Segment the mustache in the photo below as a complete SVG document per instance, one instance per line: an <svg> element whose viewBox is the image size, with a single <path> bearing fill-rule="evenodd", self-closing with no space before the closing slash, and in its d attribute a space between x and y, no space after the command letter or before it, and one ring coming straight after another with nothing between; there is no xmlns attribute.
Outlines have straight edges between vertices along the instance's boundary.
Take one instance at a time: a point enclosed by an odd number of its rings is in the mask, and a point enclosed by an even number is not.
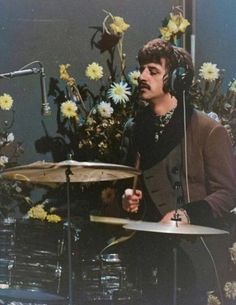
<svg viewBox="0 0 236 305"><path fill-rule="evenodd" d="M139 81L138 88L139 90L145 88L146 89L150 89L150 87L147 83L143 81Z"/></svg>

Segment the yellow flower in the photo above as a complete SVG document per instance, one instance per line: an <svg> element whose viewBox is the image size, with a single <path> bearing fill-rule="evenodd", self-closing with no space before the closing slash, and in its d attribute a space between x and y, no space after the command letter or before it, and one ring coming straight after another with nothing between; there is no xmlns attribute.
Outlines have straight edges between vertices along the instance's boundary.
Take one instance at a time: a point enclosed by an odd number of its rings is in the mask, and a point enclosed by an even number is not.
<svg viewBox="0 0 236 305"><path fill-rule="evenodd" d="M179 26L179 31L180 31L184 33L186 30L186 29L190 24L188 20L184 18L183 17Z"/></svg>
<svg viewBox="0 0 236 305"><path fill-rule="evenodd" d="M182 14L180 13L175 15L172 13L170 13L170 20L171 22L170 27L174 28L173 29L172 32L174 33L178 33L179 31L184 33L186 30L187 26L191 25L190 24L188 20L184 18ZM169 24L168 22L168 26L169 28Z"/></svg>
<svg viewBox="0 0 236 305"><path fill-rule="evenodd" d="M93 63L88 65L85 72L86 76L92 80L98 80L102 78L103 76L103 67L98 64L99 63L94 62Z"/></svg>
<svg viewBox="0 0 236 305"><path fill-rule="evenodd" d="M64 81L70 86L76 85L76 82L74 78L70 77L70 76L67 70L70 66L70 64L61 64L63 65L59 65L59 69L60 79L62 79Z"/></svg>
<svg viewBox="0 0 236 305"><path fill-rule="evenodd" d="M169 41L171 39L172 35L172 33L168 27L161 27L160 30L160 32L162 36L161 38L166 41Z"/></svg>
<svg viewBox="0 0 236 305"><path fill-rule="evenodd" d="M69 118L76 117L77 115L77 105L72 101L68 100L64 102L61 105L60 110L61 108L61 113L62 113L64 117Z"/></svg>
<svg viewBox="0 0 236 305"><path fill-rule="evenodd" d="M120 35L126 31L130 26L129 24L125 23L124 19L123 18L118 16L114 16L113 19L113 23L110 24L110 27L112 31L112 34L116 35Z"/></svg>
<svg viewBox="0 0 236 305"><path fill-rule="evenodd" d="M201 67L199 70L199 75L204 79L209 81L213 81L219 78L219 72L220 70L218 69L216 64L212 64L211 62L205 62Z"/></svg>
<svg viewBox="0 0 236 305"><path fill-rule="evenodd" d="M178 33L178 27L174 20L170 19L168 23L167 27L172 34L174 34Z"/></svg>
<svg viewBox="0 0 236 305"><path fill-rule="evenodd" d="M106 187L108 188L103 189L101 195L102 202L105 204L110 204L114 202L116 194L115 189L110 187Z"/></svg>
<svg viewBox="0 0 236 305"><path fill-rule="evenodd" d="M60 216L55 214L48 214L46 218L48 222L54 223L58 223L59 222L62 220Z"/></svg>
<svg viewBox="0 0 236 305"><path fill-rule="evenodd" d="M41 204L40 204L33 207L28 211L27 215L31 218L42 220L46 220L45 219L47 215L47 213L44 209L44 206Z"/></svg>
<svg viewBox="0 0 236 305"><path fill-rule="evenodd" d="M3 110L10 110L12 108L13 102L13 98L8 94L4 93L1 97L0 95L0 108Z"/></svg>

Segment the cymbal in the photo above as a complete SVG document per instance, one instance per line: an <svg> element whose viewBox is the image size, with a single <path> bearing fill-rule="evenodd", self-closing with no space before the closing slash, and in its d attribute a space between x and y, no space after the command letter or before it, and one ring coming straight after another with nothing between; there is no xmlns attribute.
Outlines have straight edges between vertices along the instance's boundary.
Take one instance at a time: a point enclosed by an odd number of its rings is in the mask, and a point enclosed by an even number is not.
<svg viewBox="0 0 236 305"><path fill-rule="evenodd" d="M61 162L55 163L42 161L38 161L28 165L19 166L12 168L7 169L0 173L0 177L3 179L12 180L17 180L43 184L51 182L56 183L66 183L66 170L69 168L71 172L70 176L70 182L91 182L106 181L123 179L135 177L135 176L140 174L141 172L132 167L115 164L106 163L88 162L79 162L72 160L66 160Z"/></svg>
<svg viewBox="0 0 236 305"><path fill-rule="evenodd" d="M195 225L179 223L177 225L175 221L165 222L167 223L156 222L134 221L122 226L126 229L138 231L152 232L169 234L192 235L210 235L227 234L230 233L226 231L213 228Z"/></svg>

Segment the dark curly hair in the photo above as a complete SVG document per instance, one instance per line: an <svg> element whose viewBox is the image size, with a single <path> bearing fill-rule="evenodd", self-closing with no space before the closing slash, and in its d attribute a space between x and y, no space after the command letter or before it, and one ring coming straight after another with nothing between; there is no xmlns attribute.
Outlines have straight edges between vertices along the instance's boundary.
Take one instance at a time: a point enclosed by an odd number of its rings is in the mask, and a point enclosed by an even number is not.
<svg viewBox="0 0 236 305"><path fill-rule="evenodd" d="M166 73L164 77L164 86L163 90L166 92L170 92L170 83L173 72L180 67L185 70L187 83L186 86L188 91L192 83L193 78L194 74L194 69L192 60L191 56L185 49L176 47L160 38L156 38L148 42L139 50L138 55L138 59L140 66L151 62L160 64L163 57L166 63Z"/></svg>

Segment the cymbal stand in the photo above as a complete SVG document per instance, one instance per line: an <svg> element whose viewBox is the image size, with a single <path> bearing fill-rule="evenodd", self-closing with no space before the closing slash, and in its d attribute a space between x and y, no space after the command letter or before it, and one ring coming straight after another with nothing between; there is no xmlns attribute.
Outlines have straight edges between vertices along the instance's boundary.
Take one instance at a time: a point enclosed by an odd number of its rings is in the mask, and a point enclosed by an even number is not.
<svg viewBox="0 0 236 305"><path fill-rule="evenodd" d="M70 201L70 175L74 175L73 174L69 165L66 169L65 173L66 177L66 188L67 208L67 226L68 252L68 295L69 301L68 305L73 305L73 301L72 284L72 255L71 236L71 220Z"/></svg>
<svg viewBox="0 0 236 305"><path fill-rule="evenodd" d="M177 289L178 291L177 284L177 246L175 245L173 249L173 264L174 262L173 269L174 267L173 274L173 305L177 305ZM178 224L181 220L181 218L178 213L178 198L180 198L180 183L175 183L175 188L176 198L175 209L173 217L171 219L173 222L174 220L177 228L178 226Z"/></svg>

